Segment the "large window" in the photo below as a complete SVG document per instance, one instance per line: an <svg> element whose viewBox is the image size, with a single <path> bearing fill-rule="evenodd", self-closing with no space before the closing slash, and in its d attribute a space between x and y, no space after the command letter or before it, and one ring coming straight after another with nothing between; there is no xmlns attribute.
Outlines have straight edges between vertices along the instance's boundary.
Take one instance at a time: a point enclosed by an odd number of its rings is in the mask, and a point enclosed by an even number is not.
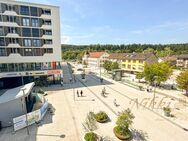
<svg viewBox="0 0 188 141"><path fill-rule="evenodd" d="M0 22L2 22L2 15L0 15Z"/></svg>
<svg viewBox="0 0 188 141"><path fill-rule="evenodd" d="M0 56L6 56L6 53L5 48L0 48Z"/></svg>
<svg viewBox="0 0 188 141"><path fill-rule="evenodd" d="M30 26L30 19L28 18L22 18L22 25L25 26Z"/></svg>
<svg viewBox="0 0 188 141"><path fill-rule="evenodd" d="M2 6L0 2L0 13L2 13Z"/></svg>
<svg viewBox="0 0 188 141"><path fill-rule="evenodd" d="M29 47L31 46L31 39L26 39L22 40L24 41L24 46Z"/></svg>
<svg viewBox="0 0 188 141"><path fill-rule="evenodd" d="M43 14L47 15L51 15L51 10L49 9L45 9L44 11L43 9Z"/></svg>
<svg viewBox="0 0 188 141"><path fill-rule="evenodd" d="M0 38L0 46L5 46L5 39L4 38Z"/></svg>
<svg viewBox="0 0 188 141"><path fill-rule="evenodd" d="M30 37L31 35L31 29L29 28L22 28L22 36L26 37Z"/></svg>
<svg viewBox="0 0 188 141"><path fill-rule="evenodd" d="M24 52L24 56L33 56L32 49L25 49Z"/></svg>
<svg viewBox="0 0 188 141"><path fill-rule="evenodd" d="M39 29L32 29L32 36L35 37L39 37Z"/></svg>
<svg viewBox="0 0 188 141"><path fill-rule="evenodd" d="M16 28L14 27L8 27L8 33L16 33Z"/></svg>
<svg viewBox="0 0 188 141"><path fill-rule="evenodd" d="M31 16L38 16L38 9L35 7L30 7Z"/></svg>
<svg viewBox="0 0 188 141"><path fill-rule="evenodd" d="M20 14L23 15L29 15L29 7L27 6L20 6Z"/></svg>
<svg viewBox="0 0 188 141"><path fill-rule="evenodd" d="M39 27L39 20L35 18L32 18L32 27Z"/></svg>
<svg viewBox="0 0 188 141"><path fill-rule="evenodd" d="M41 45L41 41L38 39L33 39L33 46L36 47L40 47Z"/></svg>
<svg viewBox="0 0 188 141"><path fill-rule="evenodd" d="M16 21L16 17L14 16L7 16L7 22L15 22Z"/></svg>

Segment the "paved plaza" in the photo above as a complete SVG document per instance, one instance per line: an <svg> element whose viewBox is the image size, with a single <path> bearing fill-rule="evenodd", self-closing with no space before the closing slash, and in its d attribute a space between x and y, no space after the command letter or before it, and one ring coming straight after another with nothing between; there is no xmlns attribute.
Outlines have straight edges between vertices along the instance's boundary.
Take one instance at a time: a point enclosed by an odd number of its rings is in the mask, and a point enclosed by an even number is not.
<svg viewBox="0 0 188 141"><path fill-rule="evenodd" d="M185 116L181 116L185 119L178 120L182 123L176 125L176 120L168 119L164 118L163 113L156 107L160 101L160 94L156 99L155 108L153 112L149 106L152 98L153 98L153 94L142 91L136 90L132 88L111 80L105 79L103 83L101 84L98 77L94 75L87 75L86 77L87 81L83 83L80 74L75 74L76 82L72 81L70 84L69 77L73 77L69 72L68 66L66 64L64 67L64 76L66 79L64 82L64 86L56 85L46 88L45 88L48 92L47 98L51 108L47 113L40 125L33 125L29 127L30 134L28 136L25 128L14 133L12 127L4 129L0 132L0 141L69 141L84 141L83 139L85 132L83 128L82 124L85 120L87 113L91 111L96 112L100 111L104 111L109 115L110 121L102 124L100 123L97 124L98 128L95 132L104 137L108 137L108 141L118 141L118 139L114 136L113 131L117 117L118 113L119 112L125 109L130 108L135 116L134 122L131 128L133 135L133 141L187 141L188 133L187 131L183 130L182 126L183 127L187 128L187 121ZM105 87L107 93L105 97L101 96L101 90ZM76 92L83 90L83 97L78 97ZM116 107L113 103L115 98L119 106ZM172 103L170 99L162 104L168 104L168 101ZM188 109L183 108L184 112L188 112ZM142 102L145 107L138 104ZM146 99L144 103L144 99Z"/></svg>

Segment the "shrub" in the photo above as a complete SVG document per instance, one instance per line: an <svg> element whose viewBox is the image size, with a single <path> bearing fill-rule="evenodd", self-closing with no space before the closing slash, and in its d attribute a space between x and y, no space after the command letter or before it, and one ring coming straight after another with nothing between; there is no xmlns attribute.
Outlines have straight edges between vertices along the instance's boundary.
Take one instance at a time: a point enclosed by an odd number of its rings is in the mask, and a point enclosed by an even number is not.
<svg viewBox="0 0 188 141"><path fill-rule="evenodd" d="M91 132L87 133L86 133L84 137L85 140L88 141L96 141L97 137L97 135L95 133Z"/></svg>
<svg viewBox="0 0 188 141"><path fill-rule="evenodd" d="M101 111L99 113L95 114L95 118L98 122L102 121L109 118L108 117L108 116L105 112Z"/></svg>
<svg viewBox="0 0 188 141"><path fill-rule="evenodd" d="M169 107L163 107L163 111L166 112L170 113L171 112L171 108Z"/></svg>

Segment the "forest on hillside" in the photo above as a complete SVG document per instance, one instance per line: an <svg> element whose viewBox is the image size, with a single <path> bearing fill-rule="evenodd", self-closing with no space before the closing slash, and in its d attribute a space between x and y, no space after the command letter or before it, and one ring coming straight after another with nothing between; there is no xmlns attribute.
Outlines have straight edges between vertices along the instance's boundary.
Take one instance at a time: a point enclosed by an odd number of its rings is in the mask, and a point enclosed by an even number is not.
<svg viewBox="0 0 188 141"><path fill-rule="evenodd" d="M105 51L109 53L123 53L142 52L152 52L158 56L159 57L169 56L173 55L188 54L188 43L184 44L169 44L163 45L159 44L155 45L149 44L137 44L123 45L125 44L119 45L113 45L109 44L105 45L95 44L97 45L73 45L63 44L61 45L62 51L62 58L66 60L70 60L75 59L80 60L85 52L88 51L88 52L93 51Z"/></svg>

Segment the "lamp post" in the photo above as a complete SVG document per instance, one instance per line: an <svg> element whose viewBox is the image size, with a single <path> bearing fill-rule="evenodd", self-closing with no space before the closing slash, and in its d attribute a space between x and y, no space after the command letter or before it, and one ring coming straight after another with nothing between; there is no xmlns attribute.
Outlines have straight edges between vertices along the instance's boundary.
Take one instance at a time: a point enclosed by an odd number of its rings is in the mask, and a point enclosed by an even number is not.
<svg viewBox="0 0 188 141"><path fill-rule="evenodd" d="M26 125L27 131L27 135L29 135L28 122L27 112L26 105L26 101L24 102L25 104L24 108L26 119ZM24 97L26 95L25 92L26 88L21 88L21 89L23 92Z"/></svg>
<svg viewBox="0 0 188 141"><path fill-rule="evenodd" d="M157 84L156 79L155 77L154 86L154 94L153 101L153 105L152 109L154 109L155 101L155 99L156 95L155 97L156 93L156 88Z"/></svg>

